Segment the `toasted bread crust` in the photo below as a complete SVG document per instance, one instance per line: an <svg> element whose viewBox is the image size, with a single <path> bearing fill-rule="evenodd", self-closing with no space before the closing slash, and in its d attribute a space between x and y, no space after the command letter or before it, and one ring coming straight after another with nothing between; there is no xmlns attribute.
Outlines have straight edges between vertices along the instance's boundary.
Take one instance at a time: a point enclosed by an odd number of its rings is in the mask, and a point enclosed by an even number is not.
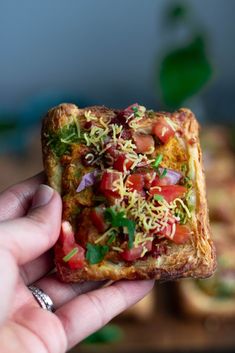
<svg viewBox="0 0 235 353"><path fill-rule="evenodd" d="M107 261L103 261L99 264L87 266L80 270L71 270L61 260L60 244L56 244L55 249L55 259L59 277L66 282L74 282L88 280L101 280L105 279L118 280L123 278L130 279L147 279L154 278L158 280L172 280L184 277L206 278L212 274L215 268L215 250L211 240L211 235L208 217L207 203L205 189L204 174L202 164L202 156L198 137L199 127L197 122L193 114L190 110L183 108L172 114L171 119L179 124L181 128L180 134L185 145L187 156L187 162L193 171L194 175L197 203L191 226L196 235L190 244L182 245L172 245L170 254L161 256L161 259L154 259L143 261L137 261L130 265L123 262L117 264ZM49 111L43 122L42 131L42 143L43 159L45 170L47 176L48 184L56 190L61 193L62 169L59 159L55 157L48 144L48 131L52 132L56 134L59 128L71 123L71 117L79 119L85 111L91 111L98 116L113 116L114 112L108 108L95 106L81 109L72 104L62 104L57 107Z"/></svg>

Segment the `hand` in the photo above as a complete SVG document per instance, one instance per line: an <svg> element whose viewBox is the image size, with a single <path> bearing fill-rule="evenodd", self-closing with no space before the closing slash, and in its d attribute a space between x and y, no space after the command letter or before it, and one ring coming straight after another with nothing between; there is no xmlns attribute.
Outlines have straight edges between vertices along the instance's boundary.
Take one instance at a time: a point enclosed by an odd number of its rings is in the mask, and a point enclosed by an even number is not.
<svg viewBox="0 0 235 353"><path fill-rule="evenodd" d="M115 316L142 298L153 287L153 281L120 281L110 286L104 288L102 282L86 282L82 284L70 284L60 283L55 274L47 275L53 267L53 257L50 249L55 243L59 235L61 220L61 200L59 195L50 188L44 185L39 186L44 180L41 174L35 177L8 189L0 195L0 311L0 353L10 353L14 352L55 353L64 352L83 339L104 325ZM56 309L55 314L41 308L27 287L29 284L33 284L41 289L52 298Z"/></svg>

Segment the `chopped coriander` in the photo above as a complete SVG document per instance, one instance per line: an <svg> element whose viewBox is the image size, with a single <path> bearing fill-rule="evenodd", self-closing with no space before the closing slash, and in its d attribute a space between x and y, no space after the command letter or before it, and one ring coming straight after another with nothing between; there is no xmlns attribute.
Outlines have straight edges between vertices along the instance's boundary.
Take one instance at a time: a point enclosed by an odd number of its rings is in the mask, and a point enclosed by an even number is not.
<svg viewBox="0 0 235 353"><path fill-rule="evenodd" d="M179 218L179 221L181 225L185 225L187 223L188 219L188 217L186 213L183 209L182 207L177 207L179 208L176 208L175 212L175 216Z"/></svg>
<svg viewBox="0 0 235 353"><path fill-rule="evenodd" d="M164 178L167 174L167 170L165 167L162 173L162 174L159 175L160 179Z"/></svg>
<svg viewBox="0 0 235 353"><path fill-rule="evenodd" d="M155 194L154 196L154 200L159 201L163 201L164 199L164 197L163 196L159 194Z"/></svg>
<svg viewBox="0 0 235 353"><path fill-rule="evenodd" d="M135 222L125 217L125 213L123 211L119 212L117 212L112 208L107 208L105 211L104 215L106 220L111 223L112 226L115 227L126 227L128 231L128 235L129 239L128 243L128 247L131 248L133 247L134 236L135 232Z"/></svg>
<svg viewBox="0 0 235 353"><path fill-rule="evenodd" d="M160 163L162 162L163 156L162 154L159 154L156 159L153 165L153 167L157 169L158 168Z"/></svg>
<svg viewBox="0 0 235 353"><path fill-rule="evenodd" d="M50 146L50 147L57 157L61 157L62 155L67 154L69 153L71 148L71 144L81 141L83 138L79 128L77 124L73 123L71 123L71 124L63 126L59 131L50 133L46 136L48 139L47 145Z"/></svg>
<svg viewBox="0 0 235 353"><path fill-rule="evenodd" d="M105 256L108 252L109 251L109 247L106 245L97 245L89 243L87 243L87 245L86 260L91 264L96 264L102 261Z"/></svg>
<svg viewBox="0 0 235 353"><path fill-rule="evenodd" d="M116 236L115 232L112 232L109 237L108 241L107 242L108 245L112 244L116 238Z"/></svg>
<svg viewBox="0 0 235 353"><path fill-rule="evenodd" d="M185 185L189 190L192 186L192 180L188 177L184 177L182 180L182 184Z"/></svg>
<svg viewBox="0 0 235 353"><path fill-rule="evenodd" d="M133 106L132 109L134 112L138 112L138 107L137 106Z"/></svg>
<svg viewBox="0 0 235 353"><path fill-rule="evenodd" d="M67 255L63 257L63 261L66 262L67 262L78 252L78 248L76 247L70 251Z"/></svg>
<svg viewBox="0 0 235 353"><path fill-rule="evenodd" d="M184 173L188 172L187 171L187 164L182 164L181 167L181 171Z"/></svg>

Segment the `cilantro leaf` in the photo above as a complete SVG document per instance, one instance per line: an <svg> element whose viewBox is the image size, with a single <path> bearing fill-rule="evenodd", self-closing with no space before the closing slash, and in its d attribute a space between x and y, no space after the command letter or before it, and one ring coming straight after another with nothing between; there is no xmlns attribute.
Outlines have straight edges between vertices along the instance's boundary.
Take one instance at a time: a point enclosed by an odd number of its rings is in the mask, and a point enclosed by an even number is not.
<svg viewBox="0 0 235 353"><path fill-rule="evenodd" d="M111 223L112 226L115 227L126 227L128 231L128 245L129 249L133 247L134 236L135 232L135 222L125 217L125 213L123 211L117 212L112 208L107 208L105 211L104 215L106 220Z"/></svg>
<svg viewBox="0 0 235 353"><path fill-rule="evenodd" d="M164 178L167 174L167 170L168 169L164 168L163 172L159 174L160 179Z"/></svg>
<svg viewBox="0 0 235 353"><path fill-rule="evenodd" d="M154 196L154 200L159 201L163 201L164 197L163 196L159 194L155 194Z"/></svg>
<svg viewBox="0 0 235 353"><path fill-rule="evenodd" d="M49 136L46 136L48 140L48 145L57 157L61 157L62 155L70 153L71 148L71 144L80 142L83 138L77 121L68 125L63 126L61 129L56 132L52 132L47 135Z"/></svg>
<svg viewBox="0 0 235 353"><path fill-rule="evenodd" d="M154 168L158 169L159 165L162 161L163 159L163 155L161 154L159 154L156 159L153 165Z"/></svg>
<svg viewBox="0 0 235 353"><path fill-rule="evenodd" d="M102 261L105 256L108 252L109 251L109 247L106 245L97 245L89 243L87 243L87 245L86 260L91 264L96 264Z"/></svg>
<svg viewBox="0 0 235 353"><path fill-rule="evenodd" d="M107 242L108 245L112 244L116 238L116 236L115 232L112 232L109 236L109 238Z"/></svg>

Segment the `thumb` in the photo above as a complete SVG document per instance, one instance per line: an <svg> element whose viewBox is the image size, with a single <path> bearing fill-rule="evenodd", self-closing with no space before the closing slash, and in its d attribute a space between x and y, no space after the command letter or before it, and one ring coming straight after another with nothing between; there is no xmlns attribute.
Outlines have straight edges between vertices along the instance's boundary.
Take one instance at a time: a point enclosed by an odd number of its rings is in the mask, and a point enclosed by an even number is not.
<svg viewBox="0 0 235 353"><path fill-rule="evenodd" d="M13 255L19 265L29 262L36 258L53 246L59 236L61 221L61 209L62 211L61 199L58 193L47 185L41 184L37 190L33 198L31 208L26 216L16 219L7 221L0 223L0 246L10 251Z"/></svg>

